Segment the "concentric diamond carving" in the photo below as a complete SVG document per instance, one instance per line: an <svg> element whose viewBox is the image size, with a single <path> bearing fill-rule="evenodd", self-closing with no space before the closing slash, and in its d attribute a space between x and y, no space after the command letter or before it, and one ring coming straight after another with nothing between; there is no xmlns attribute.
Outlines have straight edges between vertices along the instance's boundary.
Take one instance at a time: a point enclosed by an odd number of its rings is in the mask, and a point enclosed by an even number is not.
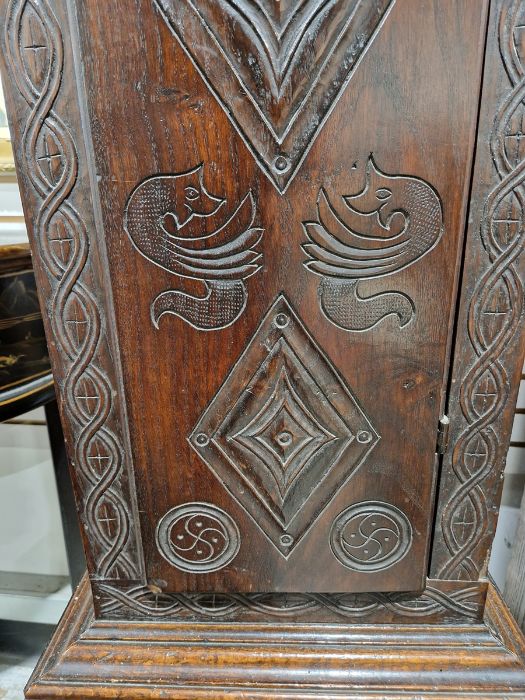
<svg viewBox="0 0 525 700"><path fill-rule="evenodd" d="M349 390L309 334L284 296L280 296L271 308L242 356L190 435L190 443L217 477L239 502L283 556L287 557L321 512L377 443L379 436Z"/></svg>

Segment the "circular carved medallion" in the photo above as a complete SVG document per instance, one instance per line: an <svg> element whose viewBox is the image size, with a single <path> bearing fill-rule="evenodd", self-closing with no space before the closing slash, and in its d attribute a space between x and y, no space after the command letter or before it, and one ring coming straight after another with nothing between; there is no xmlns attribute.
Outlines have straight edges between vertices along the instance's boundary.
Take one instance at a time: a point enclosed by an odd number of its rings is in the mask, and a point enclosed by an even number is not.
<svg viewBox="0 0 525 700"><path fill-rule="evenodd" d="M156 542L161 555L171 564L181 570L193 573L206 573L218 570L230 563L237 554L240 546L240 535L238 527L231 517L221 509L211 504L196 502L174 507L161 518L156 529Z"/></svg>
<svg viewBox="0 0 525 700"><path fill-rule="evenodd" d="M334 521L330 534L330 543L333 553L343 566L357 571L378 571L389 567L401 560L407 554L412 542L412 528L405 514L396 507L379 501L368 501L355 504L344 510Z"/></svg>

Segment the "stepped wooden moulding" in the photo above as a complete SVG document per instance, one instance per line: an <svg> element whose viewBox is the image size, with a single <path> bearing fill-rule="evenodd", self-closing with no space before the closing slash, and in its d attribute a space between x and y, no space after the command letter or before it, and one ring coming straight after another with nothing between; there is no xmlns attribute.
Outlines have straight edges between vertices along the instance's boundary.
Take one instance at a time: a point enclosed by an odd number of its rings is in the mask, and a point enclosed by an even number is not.
<svg viewBox="0 0 525 700"><path fill-rule="evenodd" d="M525 139L525 6L516 0L0 0L3 77L49 350L58 392L89 570L26 689L27 698L48 698L525 698L525 642L487 576L487 563L496 524L504 466L524 351Z"/></svg>

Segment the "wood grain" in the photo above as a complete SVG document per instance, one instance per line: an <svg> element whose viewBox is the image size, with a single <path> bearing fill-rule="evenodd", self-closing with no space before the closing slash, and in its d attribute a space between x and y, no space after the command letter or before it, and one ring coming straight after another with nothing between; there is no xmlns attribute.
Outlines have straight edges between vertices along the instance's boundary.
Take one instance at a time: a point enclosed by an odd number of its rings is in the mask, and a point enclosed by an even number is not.
<svg viewBox="0 0 525 700"><path fill-rule="evenodd" d="M437 463L435 453L437 425L446 387L447 352L454 313L455 288L471 162L481 66L484 3L439 3L439 13L407 0L396 2L283 196L267 178L154 3L138 6L129 0L115 4L120 23L108 22L107 7L95 2L80 3L77 8L94 158L116 318L148 581L165 582L164 591L302 591L308 579L310 591L367 591L422 590L424 582ZM256 510L273 508L268 484L261 485L259 469L245 447L236 482L226 479L220 464L205 462L187 440L230 373L236 372L238 392L216 412L217 423L225 419L264 362L240 358L276 300L282 293L318 350L309 353L311 380L322 383L315 370L317 353L322 353L350 392L381 439L358 470L350 453L325 466L350 477L334 496L306 485L284 496L284 519L286 556L272 540ZM393 213L390 232L372 227L373 218L344 206L343 194L365 213L371 202L353 200L371 176L369 153L393 193L392 210L405 207L415 227L423 192L437 192L441 203L444 232L436 246L414 264L389 275L359 281L360 296L404 294L409 300L411 322L402 329L395 311L368 331L356 332L339 327L323 315L318 296L320 277L306 269L304 222L316 221L321 190L353 228L370 236L400 234L405 215ZM219 570L196 575L173 566L158 553L155 534L159 521L175 507L198 503L212 504L228 514L240 529L240 549L234 559ZM411 524L413 536L407 558L381 570L362 572L339 563L328 543L334 520L353 503L381 502L400 510ZM225 243L231 247L252 226L265 231L256 247L260 269L250 276L228 260L204 263L196 237L213 234L233 216L233 228ZM144 191L144 215L162 223L149 229L156 248L138 253L125 230L124 212L136 209L137 187L161 175L174 203L168 218L160 189L156 200ZM206 297L218 284L230 307L246 295L230 326L224 319L216 331L200 330L199 297ZM311 513L302 531L285 528L302 499ZM190 186L197 191L189 220L181 213L178 192ZM263 391L249 418L260 414L270 397ZM306 390L298 397L311 413L317 414ZM247 196L253 198L254 220L250 206L234 215ZM401 41L399 37L424 34L424 42ZM235 248L236 256L252 265L246 251ZM276 532L281 515L269 514ZM335 220L326 230L338 234ZM172 311L158 316L158 307ZM465 43L465 32L476 39Z"/></svg>
<svg viewBox="0 0 525 700"><path fill-rule="evenodd" d="M142 623L95 621L92 615L89 587L84 581L65 614L58 633L42 659L26 689L26 697L36 700L64 697L133 700L169 698L291 698L301 700L308 698L397 699L411 697L445 700L476 696L482 700L493 698L524 698L525 666L511 650L522 644L514 629L504 622L506 612L499 595L491 588L491 631L483 623L454 625L290 625L203 623L199 625L150 621ZM506 646L499 639L506 637Z"/></svg>

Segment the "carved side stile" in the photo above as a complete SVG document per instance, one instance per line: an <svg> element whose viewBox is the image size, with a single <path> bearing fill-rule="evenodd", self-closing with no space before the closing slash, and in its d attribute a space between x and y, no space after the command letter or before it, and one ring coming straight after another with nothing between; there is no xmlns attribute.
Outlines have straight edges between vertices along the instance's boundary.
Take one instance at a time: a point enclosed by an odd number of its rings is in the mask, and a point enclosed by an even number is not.
<svg viewBox="0 0 525 700"><path fill-rule="evenodd" d="M92 578L137 580L141 578L140 555L134 522L130 466L123 446L118 403L103 303L100 295L104 285L99 277L92 237L94 233L92 208L85 198L87 183L80 194L80 181L86 179L83 145L79 137L78 107L75 101L72 56L65 40L64 17L58 18L61 8L44 0L10 0L6 5L3 39L4 58L12 85L10 96L24 121L13 125L28 225L33 241L33 253L38 259L37 271L47 318L47 329L54 359L54 368L69 445L69 455L74 471Z"/></svg>
<svg viewBox="0 0 525 700"><path fill-rule="evenodd" d="M499 81L490 73L493 69L488 58L486 86L489 92L496 84L505 86L493 118L492 95L484 95L489 110L481 118L493 121L490 129L490 154L481 124L477 158L488 174L476 173L475 180L482 188L489 177L494 184L488 193L475 194L472 198L473 222L469 234L462 306L459 321L458 348L462 348L463 336L469 351L460 350L455 362L451 399L452 433L450 451L444 462L433 563L433 574L441 578L475 580L484 575L487 555L495 527L502 477L510 435L510 413L515 400L523 332L523 250L525 243L525 136L525 6L521 0L504 0L491 30L499 35L499 56L494 56L497 74L503 74ZM476 209L482 210L481 218L476 225Z"/></svg>

